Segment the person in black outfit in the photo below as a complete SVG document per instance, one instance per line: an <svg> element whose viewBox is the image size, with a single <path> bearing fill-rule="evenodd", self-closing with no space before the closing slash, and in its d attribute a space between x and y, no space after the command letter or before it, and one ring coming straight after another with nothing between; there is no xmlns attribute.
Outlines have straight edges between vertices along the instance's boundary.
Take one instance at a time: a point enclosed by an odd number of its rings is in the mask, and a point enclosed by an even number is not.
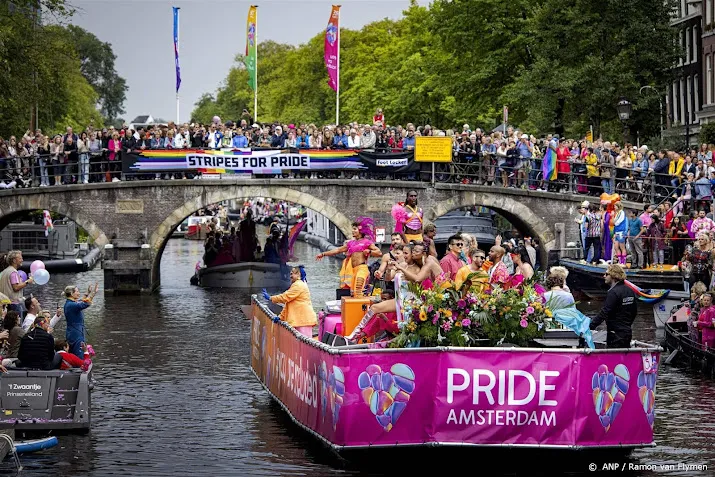
<svg viewBox="0 0 715 477"><path fill-rule="evenodd" d="M49 324L49 320L43 316L38 316L35 320L31 329L22 337L18 354L18 362L15 367L29 368L45 370L59 369L62 359L61 354L55 353L54 338L47 331Z"/></svg>
<svg viewBox="0 0 715 477"><path fill-rule="evenodd" d="M607 348L629 348L632 337L632 325L637 313L637 299L635 293L623 283L626 277L624 269L619 264L610 264L604 276L606 283L610 288L607 294L604 305L600 313L590 324L590 329L593 330L605 320L607 328Z"/></svg>

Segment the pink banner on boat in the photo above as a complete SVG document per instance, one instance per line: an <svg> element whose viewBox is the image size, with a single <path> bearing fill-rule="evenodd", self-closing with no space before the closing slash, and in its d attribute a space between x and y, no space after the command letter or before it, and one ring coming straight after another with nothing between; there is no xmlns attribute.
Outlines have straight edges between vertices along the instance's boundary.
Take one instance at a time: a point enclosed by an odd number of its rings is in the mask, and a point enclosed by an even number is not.
<svg viewBox="0 0 715 477"><path fill-rule="evenodd" d="M331 88L336 91L338 90L339 49L339 39L340 29L339 25L340 7L333 4L328 24L326 28L324 46L324 59L326 67L328 71L329 78L328 83Z"/></svg>
<svg viewBox="0 0 715 477"><path fill-rule="evenodd" d="M258 378L300 424L314 431L334 446L345 447L435 443L485 445L581 446L590 447L619 446L641 447L653 445L655 389L659 356L658 351L598 352L587 354L573 351L473 349L447 351L435 349L367 350L331 355L326 348L298 337L289 326L273 323L261 307L254 303L252 325L252 367Z"/></svg>

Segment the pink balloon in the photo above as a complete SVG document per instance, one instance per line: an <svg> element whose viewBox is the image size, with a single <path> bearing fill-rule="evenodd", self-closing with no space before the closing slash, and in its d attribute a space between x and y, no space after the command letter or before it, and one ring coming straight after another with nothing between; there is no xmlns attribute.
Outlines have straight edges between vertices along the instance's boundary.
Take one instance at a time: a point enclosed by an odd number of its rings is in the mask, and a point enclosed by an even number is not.
<svg viewBox="0 0 715 477"><path fill-rule="evenodd" d="M39 260L34 260L36 261L33 261L30 267L31 274L33 274L39 269L45 269L45 265L43 261Z"/></svg>

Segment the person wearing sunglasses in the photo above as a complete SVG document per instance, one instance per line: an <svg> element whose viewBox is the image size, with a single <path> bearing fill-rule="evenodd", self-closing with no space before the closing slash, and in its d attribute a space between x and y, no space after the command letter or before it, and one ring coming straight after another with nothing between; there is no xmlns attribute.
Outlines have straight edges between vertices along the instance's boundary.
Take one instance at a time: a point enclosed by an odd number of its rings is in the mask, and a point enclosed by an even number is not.
<svg viewBox="0 0 715 477"><path fill-rule="evenodd" d="M440 261L440 265L445 274L449 277L450 280L454 281L457 273L461 268L467 265L467 260L464 259L464 248L465 242L460 234L455 234L448 238L448 250L444 257Z"/></svg>
<svg viewBox="0 0 715 477"><path fill-rule="evenodd" d="M599 314L591 321L590 329L594 330L604 321L606 322L607 334L607 348L629 348L632 337L632 326L637 313L637 299L635 293L624 282L626 275L622 266L618 264L610 264L604 275L604 279L609 288L604 304Z"/></svg>

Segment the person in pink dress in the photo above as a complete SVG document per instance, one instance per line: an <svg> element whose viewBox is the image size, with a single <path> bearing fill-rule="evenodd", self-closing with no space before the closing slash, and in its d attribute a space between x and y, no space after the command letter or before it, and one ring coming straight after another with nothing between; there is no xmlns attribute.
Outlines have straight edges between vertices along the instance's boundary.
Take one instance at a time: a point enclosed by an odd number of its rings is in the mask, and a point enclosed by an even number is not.
<svg viewBox="0 0 715 477"><path fill-rule="evenodd" d="M715 348L715 308L713 305L713 294L709 292L703 294L701 297L701 307L697 322L695 323L702 332L701 344L707 348Z"/></svg>

